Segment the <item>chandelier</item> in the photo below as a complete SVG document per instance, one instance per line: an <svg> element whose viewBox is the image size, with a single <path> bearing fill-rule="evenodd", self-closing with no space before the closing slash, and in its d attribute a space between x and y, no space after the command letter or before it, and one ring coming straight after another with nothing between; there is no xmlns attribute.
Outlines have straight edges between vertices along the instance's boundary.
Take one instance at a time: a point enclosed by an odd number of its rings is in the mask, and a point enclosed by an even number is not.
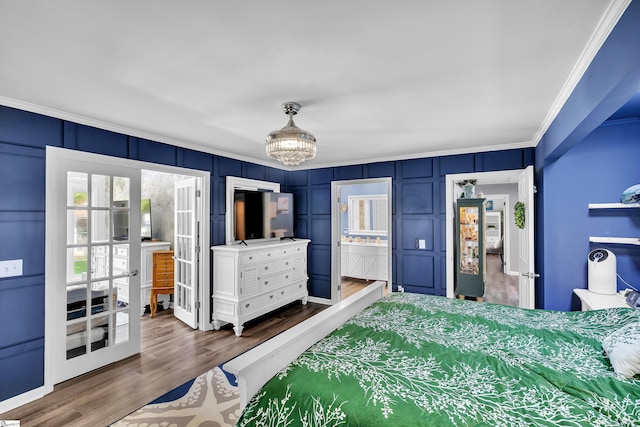
<svg viewBox="0 0 640 427"><path fill-rule="evenodd" d="M277 160L287 165L298 165L306 160L313 159L316 154L316 138L310 133L297 127L293 121L293 117L301 108L300 104L293 102L282 103L282 110L289 116L289 120L286 126L279 130L271 132L266 138L266 153L269 158Z"/></svg>

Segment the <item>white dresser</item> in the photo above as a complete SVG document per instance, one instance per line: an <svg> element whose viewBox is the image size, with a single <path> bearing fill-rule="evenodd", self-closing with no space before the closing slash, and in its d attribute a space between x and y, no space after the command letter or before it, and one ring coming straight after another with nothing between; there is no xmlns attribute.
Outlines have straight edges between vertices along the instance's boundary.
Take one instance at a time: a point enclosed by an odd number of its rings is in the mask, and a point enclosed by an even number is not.
<svg viewBox="0 0 640 427"><path fill-rule="evenodd" d="M388 249L386 241L382 241L382 243L348 242L340 242L341 248L341 275L359 279L388 281Z"/></svg>
<svg viewBox="0 0 640 427"><path fill-rule="evenodd" d="M308 296L307 281L307 247L310 241L306 239L300 239L293 241L287 240L250 243L246 246L239 244L213 246L213 326L217 330L225 323L232 323L237 336L241 335L244 323L296 300L301 299L303 304L307 303Z"/></svg>

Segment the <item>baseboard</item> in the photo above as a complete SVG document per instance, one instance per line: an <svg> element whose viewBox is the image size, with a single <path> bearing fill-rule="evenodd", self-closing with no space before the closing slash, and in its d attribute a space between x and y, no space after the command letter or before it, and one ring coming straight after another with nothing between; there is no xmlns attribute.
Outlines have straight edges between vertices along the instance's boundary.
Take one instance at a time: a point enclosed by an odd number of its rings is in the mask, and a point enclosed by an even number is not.
<svg viewBox="0 0 640 427"><path fill-rule="evenodd" d="M45 396L53 391L53 386L43 386L38 388L37 388L0 402L0 414L10 411L21 406L32 402L36 400Z"/></svg>
<svg viewBox="0 0 640 427"><path fill-rule="evenodd" d="M330 299L315 297L310 296L309 298L308 296L308 302L317 303L319 304L330 305L332 304Z"/></svg>

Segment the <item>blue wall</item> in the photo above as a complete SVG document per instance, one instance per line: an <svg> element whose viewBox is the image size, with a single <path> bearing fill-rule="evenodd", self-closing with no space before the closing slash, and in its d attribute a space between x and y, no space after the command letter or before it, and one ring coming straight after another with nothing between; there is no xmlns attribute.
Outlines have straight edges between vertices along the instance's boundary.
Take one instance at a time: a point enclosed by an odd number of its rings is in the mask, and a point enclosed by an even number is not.
<svg viewBox="0 0 640 427"><path fill-rule="evenodd" d="M602 236L638 237L637 212L588 212L587 203L617 202L623 189L640 182L639 156L640 134L638 117L602 124L613 114L640 93L640 2L633 0L622 16L536 148L536 181L538 188L536 242L536 271L541 274L536 293L538 307L563 310L578 307L578 302L571 292L574 287L587 288L586 259L589 250L603 245L588 245L589 235ZM637 246L604 245L619 256L619 272L629 283L637 285L640 277L638 266L640 254Z"/></svg>
<svg viewBox="0 0 640 427"><path fill-rule="evenodd" d="M503 151L377 163L291 172L287 173L287 191L294 193L296 198L297 236L311 238L309 253L310 294L324 298L330 298L331 262L331 188L330 181L386 177L392 177L392 225L393 229L392 254L393 269L392 280L395 289L401 284L406 291L439 295L446 295L445 238L445 178L446 174L494 171L499 170L520 169L533 164L533 148ZM415 242L417 238L426 240L426 250L415 250Z"/></svg>
<svg viewBox="0 0 640 427"><path fill-rule="evenodd" d="M544 261L545 265L545 292L542 304L545 308L563 310L578 309L578 300L571 301L567 296L572 294L572 288L587 288L587 256L590 250L601 247L611 250L617 257L618 274L634 286L640 288L640 246L589 243L589 236L638 237L640 230L640 209L588 210L588 203L619 203L621 193L627 188L640 182L640 120L634 123L626 123L603 125L554 162L547 165L544 170L544 186L546 210L544 231L545 237ZM619 289L625 289L624 283L619 283Z"/></svg>

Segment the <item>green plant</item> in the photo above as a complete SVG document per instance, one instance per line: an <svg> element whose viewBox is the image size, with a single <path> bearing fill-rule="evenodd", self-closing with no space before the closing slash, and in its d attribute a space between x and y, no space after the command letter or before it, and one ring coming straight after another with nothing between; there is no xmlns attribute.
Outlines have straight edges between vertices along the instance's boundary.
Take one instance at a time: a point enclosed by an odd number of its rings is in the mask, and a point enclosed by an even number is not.
<svg viewBox="0 0 640 427"><path fill-rule="evenodd" d="M518 228L523 229L525 225L525 206L523 202L518 201L515 205L514 210L514 212L515 224Z"/></svg>

